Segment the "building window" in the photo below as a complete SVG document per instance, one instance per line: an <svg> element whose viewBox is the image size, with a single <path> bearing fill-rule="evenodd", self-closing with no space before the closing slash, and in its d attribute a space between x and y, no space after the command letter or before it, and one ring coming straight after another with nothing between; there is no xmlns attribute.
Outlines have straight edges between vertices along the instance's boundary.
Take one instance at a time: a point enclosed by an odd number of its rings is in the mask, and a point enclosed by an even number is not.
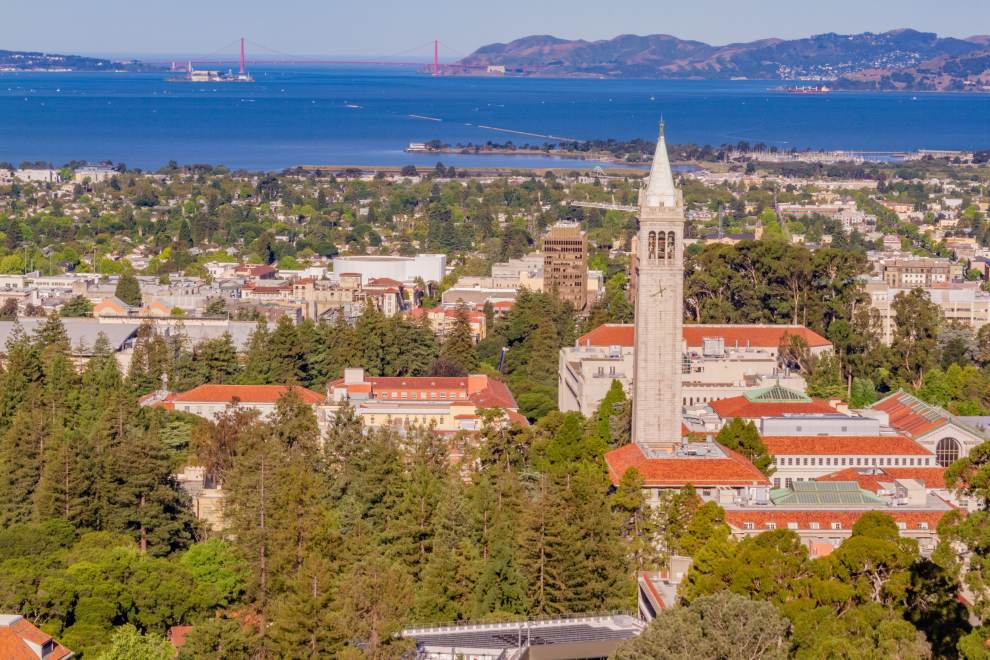
<svg viewBox="0 0 990 660"><path fill-rule="evenodd" d="M924 530L928 530L929 526L928 522L924 521L918 523L918 528Z"/></svg>
<svg viewBox="0 0 990 660"><path fill-rule="evenodd" d="M788 522L787 525L788 529L793 530L797 530L798 528L798 524L799 523L791 521L793 522Z"/></svg>
<svg viewBox="0 0 990 660"><path fill-rule="evenodd" d="M831 529L834 530L838 530L842 529L842 526L840 522L833 522L835 521L831 522Z"/></svg>
<svg viewBox="0 0 990 660"><path fill-rule="evenodd" d="M780 479L778 478L774 478L773 480L773 484L774 488L780 488Z"/></svg>
<svg viewBox="0 0 990 660"><path fill-rule="evenodd" d="M768 530L775 530L776 526L775 522L768 522L766 523L765 524L765 528Z"/></svg>
<svg viewBox="0 0 990 660"><path fill-rule="evenodd" d="M904 530L908 527L906 523L902 521L898 521L897 524L897 528L900 530Z"/></svg>
<svg viewBox="0 0 990 660"><path fill-rule="evenodd" d="M756 528L755 527L754 523L750 522L745 522L744 525L744 529L748 530L752 530Z"/></svg>
<svg viewBox="0 0 990 660"><path fill-rule="evenodd" d="M936 449L936 459L939 466L946 467L948 466L959 458L960 450L959 444L953 437L946 437L939 440Z"/></svg>
<svg viewBox="0 0 990 660"><path fill-rule="evenodd" d="M674 232L668 232L667 239L667 250L666 259L674 259L675 251L675 239Z"/></svg>
<svg viewBox="0 0 990 660"><path fill-rule="evenodd" d="M816 522L810 522L809 524L809 528L813 530L821 529L820 528L820 523Z"/></svg>
<svg viewBox="0 0 990 660"><path fill-rule="evenodd" d="M656 259L657 255L656 238L656 232L650 231L648 235L648 259Z"/></svg>
<svg viewBox="0 0 990 660"><path fill-rule="evenodd" d="M790 478L786 478L785 481L785 487L787 488L791 488L794 481Z"/></svg>

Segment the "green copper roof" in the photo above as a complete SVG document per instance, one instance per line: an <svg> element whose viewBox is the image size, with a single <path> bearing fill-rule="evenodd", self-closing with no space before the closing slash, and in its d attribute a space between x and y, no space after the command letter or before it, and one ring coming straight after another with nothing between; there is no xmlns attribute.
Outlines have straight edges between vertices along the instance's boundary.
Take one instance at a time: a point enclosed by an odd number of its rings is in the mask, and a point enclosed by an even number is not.
<svg viewBox="0 0 990 660"><path fill-rule="evenodd" d="M776 505L864 505L883 504L884 500L868 491L861 489L855 481L841 482L825 482L804 481L795 483L789 488L775 489L770 492L771 501Z"/></svg>
<svg viewBox="0 0 990 660"><path fill-rule="evenodd" d="M774 385L754 390L748 391L744 393L745 398L751 402L764 403L806 403L811 402L811 398L801 392L781 386L779 383Z"/></svg>

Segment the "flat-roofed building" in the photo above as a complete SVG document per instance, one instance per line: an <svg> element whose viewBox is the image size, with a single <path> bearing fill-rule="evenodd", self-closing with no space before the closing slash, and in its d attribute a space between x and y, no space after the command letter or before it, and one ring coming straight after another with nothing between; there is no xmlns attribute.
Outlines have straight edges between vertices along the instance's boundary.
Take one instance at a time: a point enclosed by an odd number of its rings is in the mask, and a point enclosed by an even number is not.
<svg viewBox="0 0 990 660"><path fill-rule="evenodd" d="M790 337L798 337L807 344L812 354L819 355L831 352L833 346L827 339L802 326L734 325L684 325L682 331L682 406L691 407L766 387L774 383L802 392L806 383L801 375L780 367L778 355L781 342ZM632 325L618 324L605 324L581 336L572 347L560 349L558 369L558 407L563 411L577 411L589 416L594 413L614 380L619 380L627 392L631 392L634 358Z"/></svg>
<svg viewBox="0 0 990 660"><path fill-rule="evenodd" d="M550 228L542 241L542 250L544 258L544 289L564 301L569 302L578 310L583 310L587 303L588 276L587 263L587 241L585 233L577 223L558 223Z"/></svg>
<svg viewBox="0 0 990 660"><path fill-rule="evenodd" d="M950 282L936 284L922 289L931 301L939 308L944 320L948 323L955 323L971 328L974 332L990 322L990 293L981 290L978 282ZM864 288L869 296L871 307L877 311L879 318L879 334L883 341L888 344L892 341L895 328L896 318L893 307L896 296L901 293L908 293L916 287L891 287L886 282L871 279Z"/></svg>
<svg viewBox="0 0 990 660"><path fill-rule="evenodd" d="M898 258L881 260L878 266L880 276L890 287L899 288L908 288L929 287L935 284L943 283L951 281L957 269L948 259L930 258Z"/></svg>

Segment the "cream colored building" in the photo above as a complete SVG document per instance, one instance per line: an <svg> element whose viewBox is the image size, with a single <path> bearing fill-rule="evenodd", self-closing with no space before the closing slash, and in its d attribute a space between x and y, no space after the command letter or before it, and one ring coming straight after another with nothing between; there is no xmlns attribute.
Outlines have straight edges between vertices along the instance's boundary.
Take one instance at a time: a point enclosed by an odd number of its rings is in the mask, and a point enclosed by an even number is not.
<svg viewBox="0 0 990 660"><path fill-rule="evenodd" d="M483 410L493 408L502 410L505 421L527 425L526 419L518 413L518 405L505 383L478 374L460 377L366 377L362 368L347 368L342 378L328 383L329 404L322 410L327 419L332 419L345 403L350 406L366 427L374 428L387 427L402 431L416 427L433 428L438 432L450 434L462 431L476 431L481 429Z"/></svg>
<svg viewBox="0 0 990 660"><path fill-rule="evenodd" d="M974 332L990 321L990 294L981 290L978 282L964 282L962 283L946 283L923 288L931 301L937 305L945 321L957 323L971 328ZM912 289L908 287L892 287L882 281L869 281L865 288L870 298L870 306L877 311L879 316L879 333L884 342L888 344L892 341L895 327L894 299L900 293L909 293Z"/></svg>
<svg viewBox="0 0 990 660"><path fill-rule="evenodd" d="M832 352L831 342L803 326L741 325L684 325L682 331L683 341L681 345L681 405L690 407L733 396L775 383L800 391L805 389L805 381L800 374L780 369L778 365L778 351L781 341L787 336L798 336L805 340L814 355ZM558 408L563 411L576 411L588 416L593 415L610 387L613 380L619 380L628 396L632 391L634 355L632 325L606 324L580 337L574 345L560 349L558 369Z"/></svg>

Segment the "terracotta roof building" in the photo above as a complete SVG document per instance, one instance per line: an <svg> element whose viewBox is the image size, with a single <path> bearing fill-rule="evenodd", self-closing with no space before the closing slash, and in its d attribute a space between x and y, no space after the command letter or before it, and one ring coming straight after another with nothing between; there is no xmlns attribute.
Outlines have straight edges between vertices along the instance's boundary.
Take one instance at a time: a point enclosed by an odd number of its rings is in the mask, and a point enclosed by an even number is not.
<svg viewBox="0 0 990 660"><path fill-rule="evenodd" d="M941 467L898 467L851 467L816 478L816 481L855 481L862 489L875 493L891 490L888 486L898 479L911 479L921 482L930 490L939 490L945 488L944 473L945 469Z"/></svg>
<svg viewBox="0 0 990 660"><path fill-rule="evenodd" d="M605 458L611 483L616 486L630 469L636 469L643 481L643 486L650 501L656 503L663 492L678 490L688 485L694 486L703 499L722 501L738 497L747 497L764 500L768 497L770 482L749 460L737 453L709 440L702 443L690 442L685 438L680 448L672 453L659 453L648 457L639 445L631 443L606 453Z"/></svg>
<svg viewBox="0 0 990 660"><path fill-rule="evenodd" d="M887 424L902 434L913 439L935 455L938 465L946 467L962 456L968 455L972 449L986 440L982 433L940 407L929 404L903 391L898 391L873 404L869 409Z"/></svg>
<svg viewBox="0 0 990 660"><path fill-rule="evenodd" d="M762 440L773 460L775 486L789 487L798 482L814 480L847 467L918 468L931 468L936 466L934 454L911 439L900 435L876 433L863 435L762 435Z"/></svg>
<svg viewBox="0 0 990 660"><path fill-rule="evenodd" d="M726 349L737 348L764 348L776 352L785 336L796 336L806 341L810 349L831 349L832 343L817 333L803 326L797 325L729 324L723 325L711 324L683 325L683 337L688 350L704 350L706 341L720 340ZM634 339L634 326L630 324L604 324L579 337L577 344L585 346L619 346L632 347Z"/></svg>
<svg viewBox="0 0 990 660"><path fill-rule="evenodd" d="M930 555L937 543L937 524L953 507L941 498L928 492L923 483L910 479L895 479L888 490L876 492L861 488L857 481L824 481L795 483L792 487L772 490L769 503L761 504L740 499L724 504L726 522L735 538L743 538L768 531L788 529L797 533L801 540L819 556L827 554L850 536L854 525L865 512L880 511L893 518L902 536L917 540L923 556Z"/></svg>
<svg viewBox="0 0 990 660"><path fill-rule="evenodd" d="M19 615L0 614L0 657L4 660L64 660L74 657L74 653L60 644L53 638Z"/></svg>
<svg viewBox="0 0 990 660"><path fill-rule="evenodd" d="M274 412L279 399L291 390L305 403L311 404L321 424L321 429L325 427L319 411L326 402L326 395L301 387L293 387L282 385L240 385L204 384L184 392L155 391L139 399L141 405L159 407L189 413L211 420L235 403L240 407L258 411L263 420Z"/></svg>
<svg viewBox="0 0 990 660"><path fill-rule="evenodd" d="M810 351L817 355L832 351L831 344L820 335L800 326L730 325L685 325L682 329L681 395L683 406L688 408L778 384L792 390L803 392L806 383L800 374L781 368L778 354L781 341L790 336L797 336L808 342ZM581 336L574 344L560 349L558 369L558 407L563 411L577 411L588 416L593 415L613 380L619 380L628 392L633 382L634 330L632 325L605 324Z"/></svg>
<svg viewBox="0 0 990 660"><path fill-rule="evenodd" d="M345 369L344 377L328 383L328 416L334 414L338 407L345 402L352 406L365 425L371 427L387 426L401 430L416 426L433 427L440 432L475 431L481 429L481 414L484 409L501 409L507 422L526 423L525 418L518 413L518 406L512 394L506 385L485 375L475 374L462 377L366 377L360 368Z"/></svg>
<svg viewBox="0 0 990 660"><path fill-rule="evenodd" d="M712 401L708 405L719 417L723 424L737 418L755 422L763 418L800 414L804 415L825 414L833 414L838 411L833 404L821 399L814 399L800 392L776 385L750 391L738 396Z"/></svg>

